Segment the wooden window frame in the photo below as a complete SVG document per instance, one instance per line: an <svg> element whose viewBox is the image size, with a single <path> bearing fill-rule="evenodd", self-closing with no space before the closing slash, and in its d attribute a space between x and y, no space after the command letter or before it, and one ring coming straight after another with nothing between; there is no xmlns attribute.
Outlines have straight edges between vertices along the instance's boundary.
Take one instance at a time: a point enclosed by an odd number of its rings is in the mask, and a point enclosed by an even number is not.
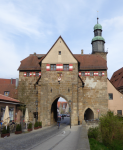
<svg viewBox="0 0 123 150"><path fill-rule="evenodd" d="M108 93L108 94L109 99L109 100L113 100L113 96L113 93ZM112 95L112 96L109 96L110 95Z"/></svg>
<svg viewBox="0 0 123 150"><path fill-rule="evenodd" d="M56 71L56 64L51 64L50 67L51 72L52 71Z"/></svg>
<svg viewBox="0 0 123 150"><path fill-rule="evenodd" d="M69 71L69 64L63 64L63 70L65 71Z"/></svg>

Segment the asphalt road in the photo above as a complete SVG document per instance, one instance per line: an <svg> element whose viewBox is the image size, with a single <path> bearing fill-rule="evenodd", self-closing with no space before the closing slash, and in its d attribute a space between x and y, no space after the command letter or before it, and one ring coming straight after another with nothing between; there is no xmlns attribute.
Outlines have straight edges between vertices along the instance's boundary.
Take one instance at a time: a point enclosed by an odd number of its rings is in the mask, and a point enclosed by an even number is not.
<svg viewBox="0 0 123 150"><path fill-rule="evenodd" d="M57 126L47 127L45 127L41 129L35 130L33 132L20 134L21 135L16 135L13 133L9 136L11 137L1 138L0 139L0 150L29 150L33 149L36 150L36 146L37 147L41 150L45 150L45 146L46 147L44 144L44 148L39 148L39 146L49 141L52 143L50 147L50 148L55 146L56 142L53 140L52 142L52 139L56 138L58 135L62 135L60 139L58 140L62 140L63 137L68 135L69 133L70 135L70 131L68 131L65 129L70 127L68 126L70 121L69 122L70 118L69 117L65 117L65 118L61 120L61 125L59 130ZM52 150L48 148L48 149L46 148L46 150ZM65 130L65 134L64 132ZM57 142L58 144L58 141Z"/></svg>

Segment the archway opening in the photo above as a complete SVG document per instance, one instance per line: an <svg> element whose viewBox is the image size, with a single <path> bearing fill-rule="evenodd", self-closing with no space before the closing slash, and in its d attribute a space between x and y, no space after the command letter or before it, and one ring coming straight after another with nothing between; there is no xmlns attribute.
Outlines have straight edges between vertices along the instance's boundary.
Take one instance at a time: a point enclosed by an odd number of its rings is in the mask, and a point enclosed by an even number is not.
<svg viewBox="0 0 123 150"><path fill-rule="evenodd" d="M94 115L93 111L89 108L87 109L86 110L84 114L84 120L90 120L94 119Z"/></svg>
<svg viewBox="0 0 123 150"><path fill-rule="evenodd" d="M64 98L60 97L56 98L52 104L51 109L51 124L53 124L53 122L57 122L57 120L58 114L61 118L61 123L65 124L69 124L70 122L70 118L69 107L68 103Z"/></svg>

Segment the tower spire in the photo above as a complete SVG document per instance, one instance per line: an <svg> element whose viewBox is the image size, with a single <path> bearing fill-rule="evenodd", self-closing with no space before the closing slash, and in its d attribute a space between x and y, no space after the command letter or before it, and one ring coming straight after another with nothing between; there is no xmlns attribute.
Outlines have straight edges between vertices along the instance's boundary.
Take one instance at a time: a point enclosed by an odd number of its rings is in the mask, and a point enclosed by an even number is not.
<svg viewBox="0 0 123 150"><path fill-rule="evenodd" d="M98 15L98 10L97 13L97 25L98 23L98 18L99 20Z"/></svg>
<svg viewBox="0 0 123 150"><path fill-rule="evenodd" d="M97 23L98 25L98 20L99 18L97 16Z"/></svg>

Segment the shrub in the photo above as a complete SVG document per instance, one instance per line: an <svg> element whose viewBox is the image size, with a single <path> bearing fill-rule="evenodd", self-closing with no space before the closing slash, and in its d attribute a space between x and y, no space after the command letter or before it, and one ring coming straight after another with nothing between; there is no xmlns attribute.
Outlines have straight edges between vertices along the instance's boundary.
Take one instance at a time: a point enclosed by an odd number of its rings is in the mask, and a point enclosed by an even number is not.
<svg viewBox="0 0 123 150"><path fill-rule="evenodd" d="M29 123L28 128L28 129L32 129L32 123Z"/></svg>
<svg viewBox="0 0 123 150"><path fill-rule="evenodd" d="M89 141L90 145L90 149L93 150L110 150L110 149L106 147L103 143L101 143L96 140L92 138L90 138ZM118 148L117 150L119 150Z"/></svg>
<svg viewBox="0 0 123 150"><path fill-rule="evenodd" d="M89 128L88 133L88 138L92 138L97 140L99 136L99 127L94 127L96 128Z"/></svg>
<svg viewBox="0 0 123 150"><path fill-rule="evenodd" d="M35 122L34 127L38 127L39 125L39 123L37 122Z"/></svg>
<svg viewBox="0 0 123 150"><path fill-rule="evenodd" d="M39 126L42 126L42 122L39 122Z"/></svg>
<svg viewBox="0 0 123 150"><path fill-rule="evenodd" d="M101 134L103 144L107 145L105 146L110 146L115 145L115 147L117 142L116 141L118 141L119 144L120 142L122 146L123 144L123 121L120 117L119 119L119 116L114 115L114 113L110 111L108 111L107 114L106 114L101 117L100 118L100 122L99 126Z"/></svg>
<svg viewBox="0 0 123 150"><path fill-rule="evenodd" d="M17 124L16 129L16 131L21 131L21 124Z"/></svg>
<svg viewBox="0 0 123 150"><path fill-rule="evenodd" d="M4 126L2 132L2 134L6 134L7 133L6 126Z"/></svg>
<svg viewBox="0 0 123 150"><path fill-rule="evenodd" d="M7 133L10 133L10 126L7 126Z"/></svg>

